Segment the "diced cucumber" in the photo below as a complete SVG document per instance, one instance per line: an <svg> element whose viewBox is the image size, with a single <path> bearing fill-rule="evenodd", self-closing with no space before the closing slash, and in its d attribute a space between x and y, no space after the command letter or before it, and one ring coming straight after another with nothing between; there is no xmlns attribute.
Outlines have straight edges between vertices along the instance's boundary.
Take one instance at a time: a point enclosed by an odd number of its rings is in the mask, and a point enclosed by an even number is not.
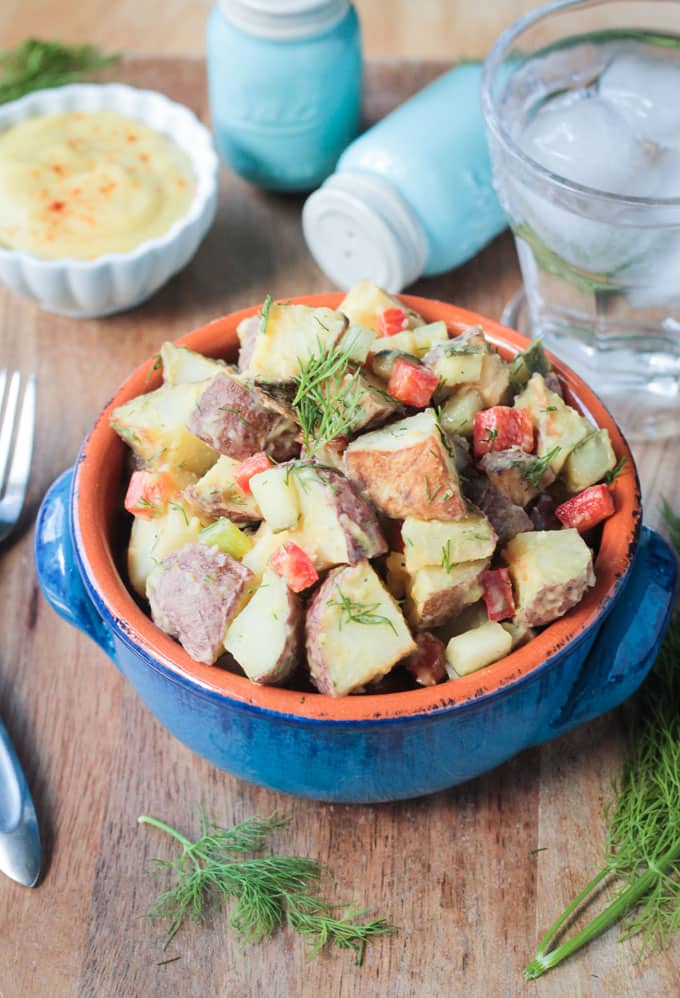
<svg viewBox="0 0 680 998"><path fill-rule="evenodd" d="M527 348L515 357L510 366L510 378L513 385L520 388L526 384L533 373L546 374L552 369L544 350L542 342L539 338L533 341Z"/></svg>
<svg viewBox="0 0 680 998"><path fill-rule="evenodd" d="M452 350L447 348L441 357L437 359L433 367L434 372L445 385L454 387L463 384L470 384L478 382L481 378L484 355L480 353L471 353Z"/></svg>
<svg viewBox="0 0 680 998"><path fill-rule="evenodd" d="M570 454L563 468L564 481L568 490L573 493L579 492L603 479L607 471L612 470L616 464L616 458L607 429L603 428L587 436Z"/></svg>
<svg viewBox="0 0 680 998"><path fill-rule="evenodd" d="M449 339L448 328L444 321L440 320L428 324L417 327L412 331L413 341L413 345L416 351L420 355L425 355L437 342L445 342Z"/></svg>
<svg viewBox="0 0 680 998"><path fill-rule="evenodd" d="M446 650L446 667L449 678L454 679L476 671L502 658L510 652L512 647L512 637L499 623L490 621L474 629L449 639Z"/></svg>
<svg viewBox="0 0 680 998"><path fill-rule="evenodd" d="M224 553L238 560L242 559L253 547L253 541L251 537L240 529L231 521L226 518L222 517L200 531L199 540L203 543L217 547Z"/></svg>
<svg viewBox="0 0 680 998"><path fill-rule="evenodd" d="M484 407L484 402L479 392L474 388L463 387L458 389L446 402L441 409L440 422L443 430L447 433L457 434L467 437L471 437L473 432L474 415Z"/></svg>
<svg viewBox="0 0 680 998"><path fill-rule="evenodd" d="M298 522L301 510L293 470L290 465L272 467L254 476L250 481L251 490L259 506L263 516L274 532L295 528Z"/></svg>

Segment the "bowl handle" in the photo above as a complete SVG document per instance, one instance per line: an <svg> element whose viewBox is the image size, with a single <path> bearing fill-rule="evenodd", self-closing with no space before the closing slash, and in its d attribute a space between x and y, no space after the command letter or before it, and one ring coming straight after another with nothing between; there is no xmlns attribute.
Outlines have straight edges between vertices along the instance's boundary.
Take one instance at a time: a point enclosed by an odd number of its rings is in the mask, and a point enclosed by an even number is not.
<svg viewBox="0 0 680 998"><path fill-rule="evenodd" d="M650 528L643 526L634 564L624 589L599 631L566 701L557 718L548 724L535 740L535 744L557 737L576 725L589 720L619 705L639 687L655 660L670 620L678 579L678 568L675 554L662 536Z"/></svg>
<svg viewBox="0 0 680 998"><path fill-rule="evenodd" d="M37 519L34 548L34 557L39 584L51 607L68 622L81 630L96 642L117 664L112 636L85 589L74 556L70 527L70 497L74 468L70 468L61 474L49 488L41 504Z"/></svg>

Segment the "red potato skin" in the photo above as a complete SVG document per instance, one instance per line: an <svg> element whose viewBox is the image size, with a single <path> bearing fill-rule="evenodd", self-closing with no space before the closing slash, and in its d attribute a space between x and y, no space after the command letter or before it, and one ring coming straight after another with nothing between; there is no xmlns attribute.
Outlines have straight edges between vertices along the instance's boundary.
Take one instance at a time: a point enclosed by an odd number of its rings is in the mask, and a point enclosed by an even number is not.
<svg viewBox="0 0 680 998"><path fill-rule="evenodd" d="M258 388L243 382L234 373L226 372L217 375L206 388L187 422L187 428L199 438L221 453L238 460L244 460L258 451L263 451L278 462L297 456L300 450L299 431L293 411Z"/></svg>
<svg viewBox="0 0 680 998"><path fill-rule="evenodd" d="M365 559L370 560L388 551L388 545L379 524L375 511L342 472L323 468L323 479L333 494L338 518L346 536L348 563L353 564Z"/></svg>
<svg viewBox="0 0 680 998"><path fill-rule="evenodd" d="M446 678L445 657L446 646L441 640L429 631L421 631L414 635L417 646L417 650L403 661L404 668L411 673L418 685L425 686L433 686Z"/></svg>
<svg viewBox="0 0 680 998"><path fill-rule="evenodd" d="M287 593L287 617L284 625L286 632L286 638L283 649L268 671L256 680L250 680L258 685L277 685L283 683L294 673L301 661L304 645L305 608L302 599L295 593L288 588Z"/></svg>
<svg viewBox="0 0 680 998"><path fill-rule="evenodd" d="M405 609L407 618L412 627L417 629L443 626L448 621L457 616L466 606L482 597L481 575L483 570L480 571L476 578L468 581L465 585L455 585L431 593L418 609L411 596L407 601ZM474 599L469 598L474 587Z"/></svg>
<svg viewBox="0 0 680 998"><path fill-rule="evenodd" d="M163 631L178 639L190 656L199 662L212 666L223 650L223 639L228 624L238 611L248 585L254 577L248 568L215 547L196 542L185 545L166 557L161 564L153 586L149 586L147 592L153 620Z"/></svg>
<svg viewBox="0 0 680 998"><path fill-rule="evenodd" d="M200 495L194 484L185 488L182 495L196 512L211 519L226 517L237 523L258 523L262 520L261 513L247 510L239 499L240 494L244 496L235 484L225 492L217 491L212 495L208 496Z"/></svg>
<svg viewBox="0 0 680 998"><path fill-rule="evenodd" d="M412 446L393 451L382 451L375 449L345 451L344 461L349 477L359 484L376 507L387 516L394 519L404 519L409 516L424 520L457 520L466 514L466 505L461 495L458 479L451 474L441 440L434 437L429 438Z"/></svg>
<svg viewBox="0 0 680 998"><path fill-rule="evenodd" d="M312 680L318 691L331 696L335 695L334 689L328 673L318 641L318 636L322 628L322 619L327 602L336 597L336 578L344 569L340 567L330 571L325 580L316 592L308 605L305 626L305 646L308 666Z"/></svg>

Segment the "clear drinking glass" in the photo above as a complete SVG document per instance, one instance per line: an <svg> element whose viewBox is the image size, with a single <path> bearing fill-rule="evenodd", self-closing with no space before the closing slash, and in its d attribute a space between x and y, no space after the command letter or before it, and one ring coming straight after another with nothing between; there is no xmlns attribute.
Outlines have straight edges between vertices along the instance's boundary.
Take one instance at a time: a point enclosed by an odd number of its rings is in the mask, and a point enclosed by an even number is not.
<svg viewBox="0 0 680 998"><path fill-rule="evenodd" d="M482 102L489 138L496 188L514 232L526 294L527 329L581 374L608 403L631 438L659 439L680 433L680 3L667 0L565 0L550 3L521 18L500 37L486 59L482 83Z"/></svg>

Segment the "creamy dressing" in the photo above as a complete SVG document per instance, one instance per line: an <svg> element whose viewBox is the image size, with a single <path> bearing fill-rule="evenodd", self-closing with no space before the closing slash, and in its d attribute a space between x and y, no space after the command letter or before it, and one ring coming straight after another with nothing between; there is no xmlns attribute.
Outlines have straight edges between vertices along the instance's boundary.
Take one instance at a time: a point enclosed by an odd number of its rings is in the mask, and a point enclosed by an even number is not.
<svg viewBox="0 0 680 998"><path fill-rule="evenodd" d="M39 116L23 121L0 134L0 246L22 250L47 259L70 258L91 259L110 253L128 252L146 240L162 235L187 212L195 194L195 180L188 157L167 137L139 122L109 111L98 111Z"/></svg>

